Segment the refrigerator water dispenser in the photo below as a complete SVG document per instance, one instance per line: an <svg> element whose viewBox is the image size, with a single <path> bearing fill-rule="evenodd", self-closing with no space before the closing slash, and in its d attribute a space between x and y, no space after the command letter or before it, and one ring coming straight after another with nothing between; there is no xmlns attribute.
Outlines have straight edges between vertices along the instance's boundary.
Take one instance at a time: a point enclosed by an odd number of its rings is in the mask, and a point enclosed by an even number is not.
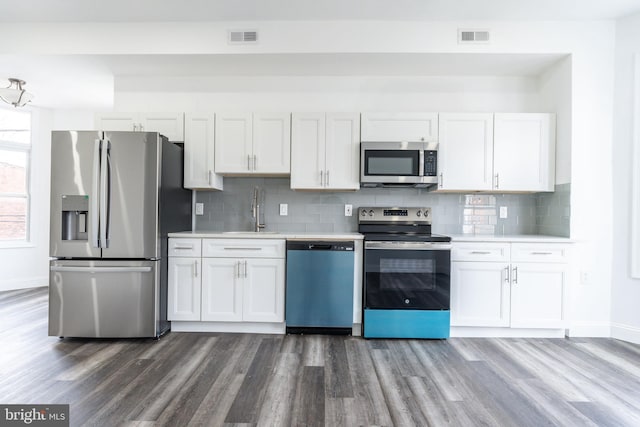
<svg viewBox="0 0 640 427"><path fill-rule="evenodd" d="M62 240L88 240L87 226L88 212L88 204L89 200L87 195L62 195Z"/></svg>

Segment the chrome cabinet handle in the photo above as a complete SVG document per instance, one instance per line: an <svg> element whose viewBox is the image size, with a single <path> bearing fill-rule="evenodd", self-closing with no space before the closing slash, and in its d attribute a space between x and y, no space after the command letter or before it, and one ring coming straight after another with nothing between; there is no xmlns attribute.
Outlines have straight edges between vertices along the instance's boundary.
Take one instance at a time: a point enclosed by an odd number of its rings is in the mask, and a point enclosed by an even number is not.
<svg viewBox="0 0 640 427"><path fill-rule="evenodd" d="M506 268L505 266L505 282L508 283L509 283L510 279L510 270L508 265Z"/></svg>
<svg viewBox="0 0 640 427"><path fill-rule="evenodd" d="M248 263L245 259L244 264L244 277L247 278L248 274Z"/></svg>
<svg viewBox="0 0 640 427"><path fill-rule="evenodd" d="M213 182L212 184L213 178L213 172L214 171L210 170L208 172L208 182L209 186L213 186Z"/></svg>
<svg viewBox="0 0 640 427"><path fill-rule="evenodd" d="M193 249L193 245L186 245L184 246L174 246L173 249L176 250L191 250Z"/></svg>
<svg viewBox="0 0 640 427"><path fill-rule="evenodd" d="M329 178L330 174L329 176L330 171L328 169L326 172L326 186L330 186L330 180Z"/></svg>
<svg viewBox="0 0 640 427"><path fill-rule="evenodd" d="M257 156L255 155L253 155L253 169L254 171L257 170Z"/></svg>
<svg viewBox="0 0 640 427"><path fill-rule="evenodd" d="M133 125L133 131L137 131L137 126L134 122Z"/></svg>
<svg viewBox="0 0 640 427"><path fill-rule="evenodd" d="M194 275L197 279L198 275L198 262L199 261L195 260L194 265Z"/></svg>
<svg viewBox="0 0 640 427"><path fill-rule="evenodd" d="M320 172L320 182L321 180L320 186L323 187L324 187L324 172L322 169Z"/></svg>
<svg viewBox="0 0 640 427"><path fill-rule="evenodd" d="M222 249L227 250L240 250L259 251L263 249L260 247L225 247Z"/></svg>
<svg viewBox="0 0 640 427"><path fill-rule="evenodd" d="M248 153L247 158L247 168L250 172L251 168L251 157Z"/></svg>
<svg viewBox="0 0 640 427"><path fill-rule="evenodd" d="M442 171L439 175L439 188L443 188L443 174Z"/></svg>
<svg viewBox="0 0 640 427"><path fill-rule="evenodd" d="M495 189L499 189L499 174L496 174L495 177Z"/></svg>
<svg viewBox="0 0 640 427"><path fill-rule="evenodd" d="M518 267L514 267L513 270L513 282L514 284L518 284Z"/></svg>
<svg viewBox="0 0 640 427"><path fill-rule="evenodd" d="M487 255L491 253L492 252L486 251L472 251L471 254Z"/></svg>
<svg viewBox="0 0 640 427"><path fill-rule="evenodd" d="M531 255L551 255L554 253L550 252L531 252Z"/></svg>
<svg viewBox="0 0 640 427"><path fill-rule="evenodd" d="M240 278L241 277L240 272L240 266L241 262L239 261L237 261L236 264L236 277Z"/></svg>

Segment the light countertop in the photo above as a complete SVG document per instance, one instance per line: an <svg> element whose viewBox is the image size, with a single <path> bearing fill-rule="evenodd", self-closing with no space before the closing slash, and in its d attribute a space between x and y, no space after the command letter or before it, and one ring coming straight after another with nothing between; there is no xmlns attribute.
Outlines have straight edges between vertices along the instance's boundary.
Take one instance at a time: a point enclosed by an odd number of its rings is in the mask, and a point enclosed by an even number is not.
<svg viewBox="0 0 640 427"><path fill-rule="evenodd" d="M299 240L362 240L364 235L357 233L343 233L339 232L335 233L309 232L231 232L209 231L186 231L182 232L169 233L168 237L177 238L206 238L229 239L239 238L246 239L276 239Z"/></svg>
<svg viewBox="0 0 640 427"><path fill-rule="evenodd" d="M458 235L451 235L453 242L505 242L528 243L573 243L572 239L564 237L541 235L481 235L462 234Z"/></svg>
<svg viewBox="0 0 640 427"><path fill-rule="evenodd" d="M169 233L169 237L176 238L206 238L229 239L237 238L248 239L277 239L300 240L362 240L364 236L360 233L338 232L334 233L320 232L233 232L208 231L186 231L180 232ZM572 239L563 237L543 235L480 235L461 234L457 235L451 235L453 242L507 242L530 243L573 243Z"/></svg>

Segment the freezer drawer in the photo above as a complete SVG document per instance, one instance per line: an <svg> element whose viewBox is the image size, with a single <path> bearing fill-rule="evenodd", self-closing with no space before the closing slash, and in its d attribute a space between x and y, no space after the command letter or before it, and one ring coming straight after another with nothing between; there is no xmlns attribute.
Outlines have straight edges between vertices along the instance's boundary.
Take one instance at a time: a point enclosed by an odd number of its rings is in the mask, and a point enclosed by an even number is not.
<svg viewBox="0 0 640 427"><path fill-rule="evenodd" d="M65 337L99 337L103 338L130 337L154 337L160 335L161 329L159 287L160 261L121 261L57 260L50 262L49 310L49 335Z"/></svg>

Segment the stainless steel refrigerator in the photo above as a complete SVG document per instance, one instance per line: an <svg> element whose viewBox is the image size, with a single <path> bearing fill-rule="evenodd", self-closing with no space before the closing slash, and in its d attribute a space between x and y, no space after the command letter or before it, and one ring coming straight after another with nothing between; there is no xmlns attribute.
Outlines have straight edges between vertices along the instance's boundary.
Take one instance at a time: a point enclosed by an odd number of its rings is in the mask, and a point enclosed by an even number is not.
<svg viewBox="0 0 640 427"><path fill-rule="evenodd" d="M52 135L50 253L49 314L49 336L67 337L158 337L169 329L167 318L167 233L191 229L191 192L183 189L183 151L181 146L169 142L163 135L148 132L54 131Z"/></svg>

